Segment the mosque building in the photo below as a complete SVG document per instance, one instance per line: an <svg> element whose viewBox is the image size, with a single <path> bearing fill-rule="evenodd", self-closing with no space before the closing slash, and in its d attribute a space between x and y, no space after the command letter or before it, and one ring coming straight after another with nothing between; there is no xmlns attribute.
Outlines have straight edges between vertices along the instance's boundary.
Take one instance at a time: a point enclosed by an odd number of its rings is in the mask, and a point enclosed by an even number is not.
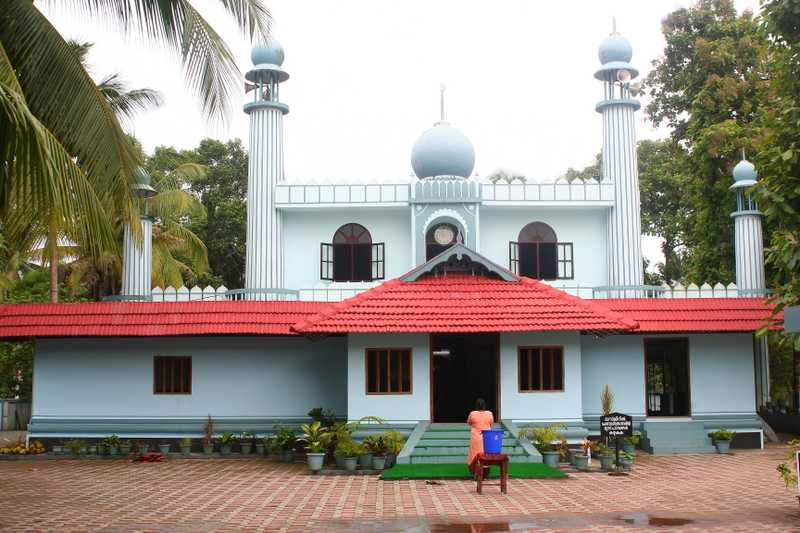
<svg viewBox="0 0 800 533"><path fill-rule="evenodd" d="M172 301L151 285L151 218L142 215L143 242L126 230L122 301L70 304L21 304L0 306L0 338L35 338L32 438L98 437L115 433L127 438L174 438L200 435L207 416L213 416L219 430L270 432L274 425L306 421L309 409L322 406L349 420L375 415L409 435L400 462L461 462L449 449L421 445L435 424L463 422L479 396L513 435L523 426L562 423L571 443L598 432L602 390L607 384L615 393L615 410L632 416L646 450L655 453L712 451L709 432L724 426L738 432L733 446L762 446L764 433L756 410L770 397L766 346L754 334L767 317L760 213L747 190L758 179L753 165L743 159L734 170L737 287L722 294L688 290L681 293L644 285L635 127L638 91L631 44L616 31L599 45L600 66L594 75L603 94L595 109L602 117L602 176L593 181L489 183L473 177L475 150L469 139L443 115L413 143L410 161L416 177L391 183L300 183L285 179L283 122L290 107L280 99L281 85L288 80L283 48L274 40L254 46L247 80L252 87L243 110L250 118L249 147L246 287L204 300ZM523 445L511 461L542 461L536 449ZM137 189L145 204L150 190L147 174L141 173Z"/></svg>

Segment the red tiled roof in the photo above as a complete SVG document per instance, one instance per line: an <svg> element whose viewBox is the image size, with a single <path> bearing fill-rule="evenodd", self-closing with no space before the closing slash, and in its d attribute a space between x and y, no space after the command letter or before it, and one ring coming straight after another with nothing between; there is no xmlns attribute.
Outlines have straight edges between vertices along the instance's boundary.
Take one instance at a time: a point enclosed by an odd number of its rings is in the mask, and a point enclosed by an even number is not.
<svg viewBox="0 0 800 533"><path fill-rule="evenodd" d="M595 301L639 323L639 327L635 331L656 333L683 332L753 332L765 325L771 311L764 298L702 298L680 299L629 299L610 299Z"/></svg>
<svg viewBox="0 0 800 533"><path fill-rule="evenodd" d="M634 322L594 302L574 297L538 281L526 278L513 282L466 274L452 273L442 277L425 277L413 282L406 282L395 279L324 309L317 315L306 318L291 329L301 333L388 332L483 332L565 330L608 332L630 330L637 326Z"/></svg>
<svg viewBox="0 0 800 533"><path fill-rule="evenodd" d="M291 325L317 312L330 304L317 302L273 301L195 301L191 302L107 302L44 304L12 304L0 305L0 338L25 337L122 336L230 335L295 335L290 329Z"/></svg>

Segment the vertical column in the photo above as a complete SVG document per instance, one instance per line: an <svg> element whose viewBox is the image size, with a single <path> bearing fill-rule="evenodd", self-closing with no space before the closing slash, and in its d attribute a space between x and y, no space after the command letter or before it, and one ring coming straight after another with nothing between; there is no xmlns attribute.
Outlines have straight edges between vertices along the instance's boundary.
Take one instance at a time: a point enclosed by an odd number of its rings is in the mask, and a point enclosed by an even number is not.
<svg viewBox="0 0 800 533"><path fill-rule="evenodd" d="M758 296L758 292L765 291L766 287L764 267L762 226L760 213L756 211L741 211L733 214L735 229L736 279L737 286L739 290L750 296Z"/></svg>
<svg viewBox="0 0 800 533"><path fill-rule="evenodd" d="M122 296L151 297L152 285L152 232L153 218L144 215L140 220L143 239L141 245L137 245L130 227L126 225L124 229L122 283Z"/></svg>
<svg viewBox="0 0 800 533"><path fill-rule="evenodd" d="M609 213L608 230L608 261L609 285L616 286L643 285L643 263L641 245L640 201L634 115L635 108L630 100L617 103L612 100L605 102L602 108L603 134L602 170L604 179L613 181L615 202Z"/></svg>

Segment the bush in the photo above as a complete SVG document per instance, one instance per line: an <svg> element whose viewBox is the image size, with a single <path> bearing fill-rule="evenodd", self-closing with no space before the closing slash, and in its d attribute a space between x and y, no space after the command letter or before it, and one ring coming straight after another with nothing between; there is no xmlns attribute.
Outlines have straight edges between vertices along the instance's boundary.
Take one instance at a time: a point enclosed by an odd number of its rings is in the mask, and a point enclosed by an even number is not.
<svg viewBox="0 0 800 533"><path fill-rule="evenodd" d="M720 428L709 435L716 441L730 441L734 439L735 432L729 430L725 428Z"/></svg>
<svg viewBox="0 0 800 533"><path fill-rule="evenodd" d="M535 447L541 452L550 451L554 451L558 449L559 443L563 437L561 430L565 429L564 424L551 424L550 426L544 427L526 428L520 431L519 437L525 437L532 438Z"/></svg>

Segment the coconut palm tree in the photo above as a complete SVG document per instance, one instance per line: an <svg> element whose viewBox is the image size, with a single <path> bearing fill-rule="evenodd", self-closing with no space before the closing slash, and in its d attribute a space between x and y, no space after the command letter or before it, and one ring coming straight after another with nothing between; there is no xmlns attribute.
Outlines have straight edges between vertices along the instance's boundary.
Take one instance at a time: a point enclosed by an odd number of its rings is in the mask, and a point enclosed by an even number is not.
<svg viewBox="0 0 800 533"><path fill-rule="evenodd" d="M0 12L0 215L6 240L19 242L32 225L45 226L51 242L57 242L59 230L69 234L84 248L98 254L116 247L111 211L131 223L136 222L136 204L129 188L139 161L124 132L112 102L92 80L69 42L64 39L31 0L3 0ZM189 88L199 96L205 117L216 120L224 119L230 108L230 98L239 82L239 72L228 47L188 0L58 0L59 8L81 14L86 21L99 20L116 24L124 33L137 33L150 41L179 52ZM250 38L267 36L270 16L260 0L218 0ZM137 233L139 224L131 224Z"/></svg>

